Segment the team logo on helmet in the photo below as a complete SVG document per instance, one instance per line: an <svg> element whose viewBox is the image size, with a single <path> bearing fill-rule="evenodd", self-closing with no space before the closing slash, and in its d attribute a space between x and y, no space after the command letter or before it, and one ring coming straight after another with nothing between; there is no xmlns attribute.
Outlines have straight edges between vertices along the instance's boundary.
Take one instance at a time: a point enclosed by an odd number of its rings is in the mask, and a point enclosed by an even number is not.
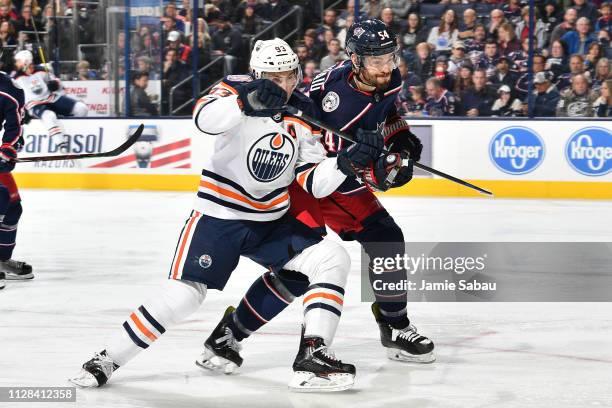
<svg viewBox="0 0 612 408"><path fill-rule="evenodd" d="M356 27L354 30L354 35L358 38L360 38L363 33L365 33L365 30L361 27Z"/></svg>
<svg viewBox="0 0 612 408"><path fill-rule="evenodd" d="M289 136L281 133L268 133L256 141L251 147L247 156L247 166L251 175L257 180L261 182L270 182L279 178L290 165L295 154L295 148Z"/></svg>
<svg viewBox="0 0 612 408"><path fill-rule="evenodd" d="M339 95L336 93L332 91L333 92L328 92L322 101L322 109L326 112L331 112L335 110L339 105L340 101Z"/></svg>

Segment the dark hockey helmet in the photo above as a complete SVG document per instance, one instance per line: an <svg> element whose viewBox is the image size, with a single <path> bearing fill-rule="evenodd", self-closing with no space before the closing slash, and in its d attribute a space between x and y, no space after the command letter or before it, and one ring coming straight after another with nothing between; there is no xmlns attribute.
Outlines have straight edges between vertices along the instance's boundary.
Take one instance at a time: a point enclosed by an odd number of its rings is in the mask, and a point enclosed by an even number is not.
<svg viewBox="0 0 612 408"><path fill-rule="evenodd" d="M356 54L358 57L383 55L397 52L398 47L396 34L380 20L376 19L370 19L354 23L349 29L347 33L346 48L347 55Z"/></svg>

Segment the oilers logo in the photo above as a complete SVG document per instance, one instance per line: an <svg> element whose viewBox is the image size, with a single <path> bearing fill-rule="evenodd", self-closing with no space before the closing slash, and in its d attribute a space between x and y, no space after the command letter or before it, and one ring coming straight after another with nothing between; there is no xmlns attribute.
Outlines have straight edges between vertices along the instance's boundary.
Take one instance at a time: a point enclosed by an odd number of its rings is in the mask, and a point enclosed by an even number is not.
<svg viewBox="0 0 612 408"><path fill-rule="evenodd" d="M608 129L597 127L588 127L575 132L569 139L566 145L565 152L566 158L569 163L575 170L584 175L591 176L600 176L608 174L612 169L612 134Z"/></svg>
<svg viewBox="0 0 612 408"><path fill-rule="evenodd" d="M508 174L517 175L529 173L538 167L543 161L545 154L544 142L539 135L530 129L516 126L503 129L496 134L491 141L489 148L490 159L499 170Z"/></svg>
<svg viewBox="0 0 612 408"><path fill-rule="evenodd" d="M291 164L295 154L295 147L289 136L281 133L268 133L256 141L249 150L247 157L247 166L251 175L257 180L261 182L270 182L278 179Z"/></svg>

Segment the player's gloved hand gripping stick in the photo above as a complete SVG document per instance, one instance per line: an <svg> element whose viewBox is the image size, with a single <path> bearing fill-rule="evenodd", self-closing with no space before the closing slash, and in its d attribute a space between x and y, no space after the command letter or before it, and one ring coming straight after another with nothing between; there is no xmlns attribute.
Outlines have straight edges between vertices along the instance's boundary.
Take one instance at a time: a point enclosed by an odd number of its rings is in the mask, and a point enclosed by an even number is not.
<svg viewBox="0 0 612 408"><path fill-rule="evenodd" d="M313 125L333 133L345 140L353 142L354 140L353 136L345 132L335 129L324 123L304 113L293 106L287 105L284 110L293 115L301 117L305 121ZM493 193L468 182L432 168L416 161L412 160L412 165L428 172L477 191L485 195L493 196ZM393 166L389 173L388 180L393 180L393 179L402 166L409 166L410 158L402 158L397 154L388 154L384 159L388 165Z"/></svg>

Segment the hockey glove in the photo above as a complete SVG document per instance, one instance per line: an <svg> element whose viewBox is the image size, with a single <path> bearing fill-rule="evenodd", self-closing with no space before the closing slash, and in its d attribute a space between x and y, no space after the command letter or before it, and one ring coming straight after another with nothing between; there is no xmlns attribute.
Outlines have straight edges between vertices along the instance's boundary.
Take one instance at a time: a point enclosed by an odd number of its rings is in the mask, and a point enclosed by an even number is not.
<svg viewBox="0 0 612 408"><path fill-rule="evenodd" d="M273 82L267 79L260 79L241 84L237 86L239 103L246 116L271 117L278 113L282 112L287 101L287 95L285 91Z"/></svg>
<svg viewBox="0 0 612 408"><path fill-rule="evenodd" d="M17 157L17 152L13 145L5 143L0 146L0 173L6 173L10 172L14 169L15 165L15 160Z"/></svg>
<svg viewBox="0 0 612 408"><path fill-rule="evenodd" d="M412 177L413 166L412 165L412 160L409 160L409 166L402 166L402 158L400 154L394 153L382 156L367 170L363 174L363 179L366 185L370 190L375 192L386 191L391 188L406 184Z"/></svg>
<svg viewBox="0 0 612 408"><path fill-rule="evenodd" d="M387 145L389 148L389 152L394 153L401 153L405 151L409 152L409 157L414 161L419 161L423 147L420 139L409 130L405 129L399 131L387 140Z"/></svg>
<svg viewBox="0 0 612 408"><path fill-rule="evenodd" d="M370 131L362 129L358 129L356 134L355 143L345 149L338 152L337 161L338 167L345 175L349 176L357 174L368 168L381 154L384 147L384 140L381 133L377 131Z"/></svg>
<svg viewBox="0 0 612 408"><path fill-rule="evenodd" d="M60 85L58 80L52 80L47 83L47 87L49 91L50 92L54 92L58 90L60 86Z"/></svg>

